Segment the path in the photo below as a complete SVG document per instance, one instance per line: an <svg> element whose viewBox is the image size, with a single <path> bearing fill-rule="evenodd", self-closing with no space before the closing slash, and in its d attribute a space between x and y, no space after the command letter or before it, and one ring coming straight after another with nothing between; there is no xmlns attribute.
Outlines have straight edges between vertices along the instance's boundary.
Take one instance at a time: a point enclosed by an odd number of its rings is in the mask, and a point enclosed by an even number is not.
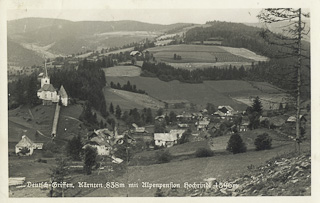
<svg viewBox="0 0 320 203"><path fill-rule="evenodd" d="M55 112L54 117L52 129L52 131L51 135L54 137L56 137L57 126L58 124L60 110L60 106L59 103L57 103Z"/></svg>

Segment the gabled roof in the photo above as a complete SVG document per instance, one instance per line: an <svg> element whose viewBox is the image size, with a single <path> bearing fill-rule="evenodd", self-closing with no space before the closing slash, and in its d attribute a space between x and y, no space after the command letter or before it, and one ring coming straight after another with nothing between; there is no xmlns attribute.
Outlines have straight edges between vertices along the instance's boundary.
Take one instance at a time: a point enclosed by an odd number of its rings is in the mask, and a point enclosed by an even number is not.
<svg viewBox="0 0 320 203"><path fill-rule="evenodd" d="M44 91L55 92L56 91L52 84L45 84L37 91L40 92Z"/></svg>
<svg viewBox="0 0 320 203"><path fill-rule="evenodd" d="M177 140L178 138L177 134L163 133L154 133L154 140L167 141L172 141L172 142Z"/></svg>
<svg viewBox="0 0 320 203"><path fill-rule="evenodd" d="M59 91L59 95L62 97L60 98L68 98L68 96L62 84Z"/></svg>
<svg viewBox="0 0 320 203"><path fill-rule="evenodd" d="M34 145L33 141L32 141L25 135L23 135L21 140L20 140L16 146L17 147L33 147Z"/></svg>

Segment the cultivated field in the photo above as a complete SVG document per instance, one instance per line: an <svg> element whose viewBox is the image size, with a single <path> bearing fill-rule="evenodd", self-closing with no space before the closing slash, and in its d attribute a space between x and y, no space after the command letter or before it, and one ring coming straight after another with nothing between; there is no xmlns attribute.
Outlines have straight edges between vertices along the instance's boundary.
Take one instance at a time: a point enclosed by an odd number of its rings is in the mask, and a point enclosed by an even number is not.
<svg viewBox="0 0 320 203"><path fill-rule="evenodd" d="M117 77L124 76L131 77L140 76L141 70L139 67L133 66L113 66L115 67L105 68L104 69L105 73L107 77Z"/></svg>
<svg viewBox="0 0 320 203"><path fill-rule="evenodd" d="M252 102L248 103L235 99L241 98L245 98L249 99L257 96L262 97L272 97L270 96L278 97L282 92L273 87L272 92L273 93L262 91L254 87L249 83L245 81L226 80L222 81L205 81L199 84L194 84L182 83L177 81L165 82L156 78L142 77L107 77L108 82L120 83L122 85L127 83L127 81L137 86L137 88L146 91L151 96L159 100L170 103L173 100L182 100L205 107L206 103L212 103L217 106L222 105L229 105L238 110L245 110L247 106L252 104ZM112 101L112 97L106 100Z"/></svg>
<svg viewBox="0 0 320 203"><path fill-rule="evenodd" d="M260 56L246 49L242 48L235 48L219 46L193 45L187 45L183 44L181 45L175 45L167 46L155 47L148 49L155 57L159 61L170 63L175 67L180 68L185 68L189 69L186 63L190 63L192 67L199 67L199 65L193 65L193 63L206 63L205 67L215 66L224 66L232 64L238 67L242 65L246 66L254 62L260 61L264 61L268 60L266 57ZM174 60L174 54L181 56L181 60ZM182 63L185 65L179 66L178 64Z"/></svg>
<svg viewBox="0 0 320 203"><path fill-rule="evenodd" d="M112 102L114 106L118 105L123 109L131 109L136 108L140 109L145 108L157 109L162 108L164 107L164 103L156 99L144 94L140 94L126 91L108 88L104 88L104 93L106 98L107 104L108 106Z"/></svg>

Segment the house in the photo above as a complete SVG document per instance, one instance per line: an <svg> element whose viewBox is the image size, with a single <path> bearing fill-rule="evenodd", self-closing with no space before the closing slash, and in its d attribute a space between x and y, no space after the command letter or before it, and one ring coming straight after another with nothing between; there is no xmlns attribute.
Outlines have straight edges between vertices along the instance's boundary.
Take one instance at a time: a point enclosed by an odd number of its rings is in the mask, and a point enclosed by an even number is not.
<svg viewBox="0 0 320 203"><path fill-rule="evenodd" d="M204 130L208 130L208 126L210 123L210 121L208 120L201 120L197 122L196 121L197 130L199 131Z"/></svg>
<svg viewBox="0 0 320 203"><path fill-rule="evenodd" d="M35 143L31 140L25 135L23 135L21 140L19 141L15 147L15 153L18 154L25 148L29 149L27 150L29 151L25 154L24 155L28 156L32 155L34 150L37 149L42 149L43 147L43 143Z"/></svg>
<svg viewBox="0 0 320 203"><path fill-rule="evenodd" d="M232 119L233 116L235 112L233 108L229 106L218 106L218 110L214 113L214 115L220 117L222 119L228 118Z"/></svg>
<svg viewBox="0 0 320 203"><path fill-rule="evenodd" d="M193 116L191 113L185 113L184 111L184 113L177 115L176 118L181 121L181 120L188 121L186 120L191 120Z"/></svg>
<svg viewBox="0 0 320 203"><path fill-rule="evenodd" d="M182 128L188 128L190 126L187 124L181 123L177 125L179 126L177 127Z"/></svg>
<svg viewBox="0 0 320 203"><path fill-rule="evenodd" d="M165 133L154 133L154 135L155 145L157 146L172 147L175 143L176 145L178 140L178 136L177 134Z"/></svg>
<svg viewBox="0 0 320 203"><path fill-rule="evenodd" d="M172 129L172 131L171 129L169 133L172 134L179 136L178 137L178 139L180 139L185 131L186 130L178 129Z"/></svg>
<svg viewBox="0 0 320 203"><path fill-rule="evenodd" d="M145 127L138 127L138 124L137 126L134 122L132 125L135 129L134 130L135 133L142 133L146 132Z"/></svg>
<svg viewBox="0 0 320 203"><path fill-rule="evenodd" d="M290 116L287 120L286 122L289 123L296 123L296 116L294 115L295 116ZM304 115L299 115L300 122L304 122L305 123L307 121Z"/></svg>
<svg viewBox="0 0 320 203"><path fill-rule="evenodd" d="M68 95L65 90L62 84L59 91L59 93L60 99L63 106L68 106Z"/></svg>
<svg viewBox="0 0 320 203"><path fill-rule="evenodd" d="M245 132L249 130L249 126L248 128L250 122L249 121L248 117L243 117L240 125L239 126L239 132Z"/></svg>
<svg viewBox="0 0 320 203"><path fill-rule="evenodd" d="M111 131L106 128L105 129L93 130L95 131L88 136L88 141L84 147L82 148L85 148L89 146L97 149L97 151L98 155L107 156L111 156L113 152L113 151L116 147L116 145L120 145L124 143L126 140L129 144L130 143L134 142L134 140L131 136L127 135L118 135L116 128L114 132Z"/></svg>
<svg viewBox="0 0 320 203"><path fill-rule="evenodd" d="M156 120L161 122L162 121L165 119L165 115L159 115L161 116L156 116L155 119Z"/></svg>

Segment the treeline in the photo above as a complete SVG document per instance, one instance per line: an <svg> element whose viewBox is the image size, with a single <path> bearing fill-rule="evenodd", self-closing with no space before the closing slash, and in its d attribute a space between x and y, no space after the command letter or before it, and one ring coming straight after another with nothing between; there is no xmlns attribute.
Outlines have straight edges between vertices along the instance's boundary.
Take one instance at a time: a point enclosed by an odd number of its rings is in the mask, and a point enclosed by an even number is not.
<svg viewBox="0 0 320 203"><path fill-rule="evenodd" d="M37 79L38 72L35 72L28 76L22 76L16 81L15 81L8 83L8 109L11 109L16 108L21 105L27 104L32 105L36 105L41 103L37 96L37 91L40 87L40 83Z"/></svg>
<svg viewBox="0 0 320 203"><path fill-rule="evenodd" d="M127 125L131 125L134 123L138 125L139 126L143 126L147 124L152 124L154 123L154 119L152 111L150 108L145 108L139 111L137 108L135 108L128 111L123 112L121 118Z"/></svg>
<svg viewBox="0 0 320 203"><path fill-rule="evenodd" d="M105 74L103 70L95 63L90 63L85 59L81 64L80 62L78 69L68 70L61 70L50 73L51 81L54 87L58 88L62 85L64 86L69 96L73 98L77 98L81 100L88 101L93 108L100 112L104 117L106 114L106 105L105 98L103 94L102 90L106 83Z"/></svg>
<svg viewBox="0 0 320 203"><path fill-rule="evenodd" d="M201 83L205 80L236 80L244 78L246 76L246 72L243 66L239 68L233 67L230 64L229 68L219 68L214 66L213 68L199 69L193 70L191 71L183 69L175 68L171 66L164 63L157 63L159 64L149 63L145 62L142 67L142 71L141 76L150 77L158 77L160 80L167 81L177 80L181 82L194 83Z"/></svg>
<svg viewBox="0 0 320 203"><path fill-rule="evenodd" d="M205 41L211 38L223 38L221 46L226 46L242 48L246 48L258 54L266 56L272 58L276 56L280 50L285 51L281 47L267 43L260 34L263 29L251 26L245 25L241 23L222 22L216 21L206 23L212 25L209 27L199 27L191 29L187 31L185 39L186 43L190 43L193 41Z"/></svg>
<svg viewBox="0 0 320 203"><path fill-rule="evenodd" d="M116 84L111 81L110 83L110 87L116 89L128 91L141 94L147 94L144 90L138 89L137 89L136 85L131 85L130 81L126 81L128 82L122 86L121 87L120 83L118 83Z"/></svg>

